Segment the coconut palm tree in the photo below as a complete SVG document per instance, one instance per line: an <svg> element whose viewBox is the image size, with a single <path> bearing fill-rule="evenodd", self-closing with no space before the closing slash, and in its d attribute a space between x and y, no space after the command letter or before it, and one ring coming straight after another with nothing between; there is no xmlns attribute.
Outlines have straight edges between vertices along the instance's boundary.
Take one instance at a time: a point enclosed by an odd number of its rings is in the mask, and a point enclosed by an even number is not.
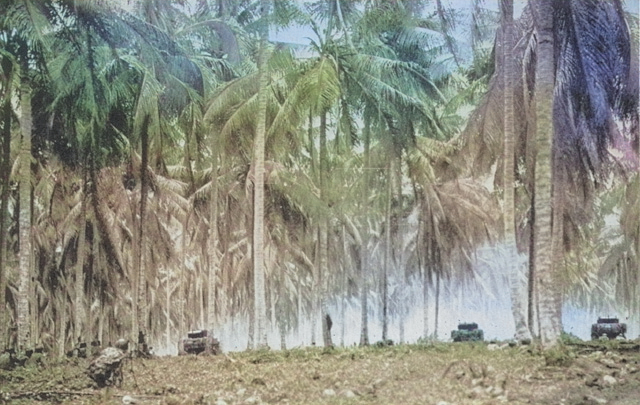
<svg viewBox="0 0 640 405"><path fill-rule="evenodd" d="M13 114L13 110L11 104L11 98L13 86L14 74L16 67L10 54L2 55L0 65L3 80L0 85L2 90L2 107L1 111L3 126L1 140L2 148L0 162L0 185L1 189L0 200L0 350L4 350L8 340L7 329L7 323L8 321L6 299L5 294L7 282L7 240L9 217L8 205L10 193L10 185L9 180L12 163L11 160L11 131Z"/></svg>
<svg viewBox="0 0 640 405"><path fill-rule="evenodd" d="M564 222L585 222L576 208L588 205L608 160L607 146L620 143L619 132L614 130L613 122L631 111L636 105L626 79L629 75L629 38L620 3L595 1L585 2L532 3L524 12L517 26L519 34L514 50L515 60L522 60L522 74L518 79L515 102L516 108L518 159L523 162L521 174L529 196L534 196L536 207L530 211L535 215L527 221L528 230L539 229L537 209L543 209L543 245L537 246L539 242L527 243L521 238L521 246L528 244L531 249L530 260L535 270L542 265L546 285L552 284L551 290L557 286L546 272L562 253L562 244L553 245L556 260L543 256L552 250L549 223L555 223L555 240L559 242L568 233L561 229ZM543 130L536 122L540 117L535 113L533 100L540 82L534 61L548 69L547 60L542 62L539 52L541 46L554 45L552 50L559 58L552 67L551 90L543 87L546 95L554 94L553 107L534 105L541 110L543 119L552 119L554 127L552 142L541 138L544 143L542 155L536 153L537 142L532 129L537 128L537 134L543 136ZM491 127L501 134L503 105L498 77L504 66L498 62L487 96L470 121L467 130L486 135ZM464 146L462 155L477 168L492 164L500 154L498 142L479 136ZM559 290L547 297L545 344L552 345L559 335ZM546 206L551 188L560 192L554 193L554 206L553 215L557 215L558 221L550 220L552 210ZM544 4L544 12L551 11L554 19L552 24L540 16L538 6ZM569 205L563 195L569 191L580 199ZM539 181L548 177L553 170L555 176L548 187ZM539 198L534 185L534 176L542 187L543 196ZM544 159L553 159L553 169L545 167ZM592 85L595 77L601 78L596 83L609 83L602 86ZM543 173L539 173L535 167L542 163ZM546 42L541 42L541 29ZM551 156L551 143L556 151ZM544 131L552 131L549 125Z"/></svg>
<svg viewBox="0 0 640 405"><path fill-rule="evenodd" d="M503 52L504 102L504 173L503 177L504 209L503 219L507 266L510 267L509 275L511 288L512 309L516 327L515 338L519 341L531 341L531 336L527 323L527 310L526 301L527 293L526 285L523 281L527 277L520 272L525 268L519 264L516 242L515 215L515 147L514 80L517 73L513 57L514 39L513 0L502 0L501 5L501 12L503 20L503 41L502 48Z"/></svg>
<svg viewBox="0 0 640 405"><path fill-rule="evenodd" d="M21 138L20 149L20 167L18 176L19 186L19 202L20 206L19 221L20 226L19 283L17 303L18 348L24 350L32 343L34 337L31 328L29 301L32 257L31 238L31 142L33 121L31 105L32 98L34 66L37 70L43 67L43 59L47 46L47 41L45 35L49 22L46 17L48 9L52 7L51 2L32 2L4 1L1 5L5 11L1 25L12 45L6 49L13 54L18 64L20 81L19 87L21 112L20 117Z"/></svg>

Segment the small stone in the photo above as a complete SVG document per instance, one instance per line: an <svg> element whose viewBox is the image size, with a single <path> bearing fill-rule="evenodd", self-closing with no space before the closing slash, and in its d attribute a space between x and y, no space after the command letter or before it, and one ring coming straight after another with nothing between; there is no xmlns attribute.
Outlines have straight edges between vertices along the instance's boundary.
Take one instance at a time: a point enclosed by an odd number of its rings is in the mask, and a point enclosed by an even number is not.
<svg viewBox="0 0 640 405"><path fill-rule="evenodd" d="M242 388L240 389L236 392L237 397L238 396L244 396L245 392L246 394L246 389L244 388Z"/></svg>
<svg viewBox="0 0 640 405"><path fill-rule="evenodd" d="M247 404L257 404L261 403L260 397L252 396L245 399L244 403Z"/></svg>
<svg viewBox="0 0 640 405"><path fill-rule="evenodd" d="M323 396L335 396L336 394L334 390L332 389L325 389L323 392Z"/></svg>
<svg viewBox="0 0 640 405"><path fill-rule="evenodd" d="M222 399L218 399L217 401L216 399L215 405L228 405L227 402Z"/></svg>
<svg viewBox="0 0 640 405"><path fill-rule="evenodd" d="M608 401L606 399L600 398L590 395L586 395L584 398L584 404L587 405L602 405L607 404Z"/></svg>
<svg viewBox="0 0 640 405"><path fill-rule="evenodd" d="M612 376L608 375L604 375L606 376L603 376L603 382L607 385L615 385L617 382L616 378Z"/></svg>
<svg viewBox="0 0 640 405"><path fill-rule="evenodd" d="M474 387L468 394L469 398L473 399L481 397L484 395L484 391L482 387L476 386L478 387Z"/></svg>
<svg viewBox="0 0 640 405"><path fill-rule="evenodd" d="M441 401L436 404L437 405L449 405L451 404L445 401Z"/></svg>
<svg viewBox="0 0 640 405"><path fill-rule="evenodd" d="M257 377L252 380L252 383L258 385L266 385L266 383L264 379Z"/></svg>
<svg viewBox="0 0 640 405"><path fill-rule="evenodd" d="M603 352L601 351L593 351L589 356L589 357L594 358L599 358L603 356Z"/></svg>
<svg viewBox="0 0 640 405"><path fill-rule="evenodd" d="M122 403L126 405L135 404L137 403L136 399L130 396L130 395L126 395L122 397Z"/></svg>
<svg viewBox="0 0 640 405"><path fill-rule="evenodd" d="M358 396L351 390L345 390L343 391L342 391L341 395L347 398L355 398Z"/></svg>

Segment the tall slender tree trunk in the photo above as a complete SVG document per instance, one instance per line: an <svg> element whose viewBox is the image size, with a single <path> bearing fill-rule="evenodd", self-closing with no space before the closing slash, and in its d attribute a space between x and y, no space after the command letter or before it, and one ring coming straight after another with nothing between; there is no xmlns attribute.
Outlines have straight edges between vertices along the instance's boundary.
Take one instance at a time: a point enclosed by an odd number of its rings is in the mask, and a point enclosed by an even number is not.
<svg viewBox="0 0 640 405"><path fill-rule="evenodd" d="M388 276L391 257L391 207L392 181L391 176L392 172L391 163L391 159L389 156L386 171L387 182L385 216L385 244L383 268L382 281L382 340L386 341L388 337Z"/></svg>
<svg viewBox="0 0 640 405"><path fill-rule="evenodd" d="M346 314L346 307L349 289L348 288L347 281L348 277L347 275L350 264L350 256L347 237L346 227L343 223L342 228L343 256L343 269L341 280L341 293L342 291L340 310L341 308L340 319L341 329L340 342L340 346L345 347L345 336Z"/></svg>
<svg viewBox="0 0 640 405"><path fill-rule="evenodd" d="M515 321L515 340L520 341L531 341L531 336L527 323L527 280L524 266L520 264L516 243L515 216L515 137L514 84L516 72L516 66L513 56L514 39L513 0L502 0L503 29L504 33L503 48L504 62L504 161L504 215L505 261L505 267L510 284L512 313Z"/></svg>
<svg viewBox="0 0 640 405"><path fill-rule="evenodd" d="M429 335L429 324L428 285L429 279L428 266L425 264L423 254L425 245L425 232L423 219L419 217L418 221L417 244L418 248L416 250L418 262L418 267L422 277L422 291L423 305L422 309L423 323L423 330L422 339L428 339ZM420 196L420 206L424 213L425 205L424 197ZM427 252L427 259L429 256Z"/></svg>
<svg viewBox="0 0 640 405"><path fill-rule="evenodd" d="M2 147L0 158L0 187L2 191L0 195L0 351L5 350L8 343L8 313L5 294L7 282L7 274L8 270L7 261L7 234L9 215L8 208L9 194L9 179L11 164L10 150L12 115L11 98L7 97L2 106L2 112L3 128L1 141ZM11 64L7 64L8 68L3 62L3 68L8 76L6 89L7 94L11 94Z"/></svg>
<svg viewBox="0 0 640 405"><path fill-rule="evenodd" d="M560 289L552 260L552 234L551 221L552 209L551 205L553 121L552 110L555 77L554 72L553 4L553 0L539 0L534 3L535 7L534 15L538 38L535 99L537 132L536 137L535 202L535 208L536 221L534 262L536 275L539 301L540 334L543 346L548 348L555 345L560 337L561 329L561 304Z"/></svg>
<svg viewBox="0 0 640 405"><path fill-rule="evenodd" d="M58 337L58 357L63 359L65 355L66 331L66 326L67 322L66 313L66 292L62 292L60 295L61 297L58 302L59 307L57 312L58 318L56 321L57 325Z"/></svg>
<svg viewBox="0 0 640 405"><path fill-rule="evenodd" d="M86 197L87 187L86 182L83 186L81 200L81 211L79 221L80 223L78 231L77 254L77 260L75 268L75 292L74 315L74 341L78 342L82 340L83 325L87 327L86 322L84 288L84 267L86 247L86 214L87 206Z"/></svg>
<svg viewBox="0 0 640 405"><path fill-rule="evenodd" d="M166 292L165 303L165 345L168 349L171 345L172 340L171 339L171 302L172 290L170 280L170 272L167 268L167 273L165 285ZM182 336L178 337L182 339Z"/></svg>
<svg viewBox="0 0 640 405"><path fill-rule="evenodd" d="M261 29L259 51L259 78L258 109L254 149L253 169L254 175L254 207L253 240L254 296L255 333L257 333L256 344L258 348L267 347L265 271L264 266L264 170L265 148L266 122L267 96L266 92L268 83L267 61L268 27ZM261 0L262 17L267 18L269 4L268 0Z"/></svg>
<svg viewBox="0 0 640 405"><path fill-rule="evenodd" d="M19 278L17 300L17 312L18 346L19 350L25 350L30 340L29 294L30 290L31 260L32 251L31 240L31 143L32 130L31 84L26 72L28 68L24 67L25 72L22 73L20 93L20 99L21 113L20 124L22 137L20 151L19 186Z"/></svg>
<svg viewBox="0 0 640 405"><path fill-rule="evenodd" d="M359 270L361 305L361 332L359 345L364 346L369 345L368 322L368 268L369 264L368 249L369 233L366 228L362 235L362 243L360 251L360 266ZM363 173L365 186L363 187L362 204L363 210L365 217L365 224L369 212L368 211L369 204L368 200L369 196L369 172L371 168L370 153L371 138L370 127L370 120L365 116L363 133L364 137L364 168Z"/></svg>
<svg viewBox="0 0 640 405"><path fill-rule="evenodd" d="M297 335L298 341L302 343L302 332L303 314L302 291L302 287L303 289L302 283L300 279L300 272L296 272L296 279L297 297L296 295L297 303Z"/></svg>
<svg viewBox="0 0 640 405"><path fill-rule="evenodd" d="M188 228L189 219L190 215L187 213L184 220L183 225L181 244L182 245L181 254L182 263L179 274L177 287L179 292L179 326L178 335L181 339L186 332L185 307L186 303L185 284L185 277L187 270L187 266L186 262L187 258L187 250Z"/></svg>
<svg viewBox="0 0 640 405"><path fill-rule="evenodd" d="M327 217L319 220L319 256L318 281L320 285L320 309L323 338L323 343L325 347L332 347L333 344L330 330L328 308L327 302L328 298L328 290L329 274L327 266L328 260L328 238L329 214L327 211ZM320 120L320 165L319 172L321 200L328 206L326 199L328 183L326 174L329 169L327 139L327 117L328 111L321 111Z"/></svg>
<svg viewBox="0 0 640 405"><path fill-rule="evenodd" d="M147 204L149 187L149 175L148 171L149 163L149 147L148 130L150 120L150 116L146 115L141 131L141 165L140 169L141 183L140 218L138 233L138 275L138 323L138 332L142 332L145 336L148 332L147 329L149 326L149 310L147 301L146 252L145 234L144 230L146 219ZM138 337L136 334L134 342L138 342Z"/></svg>
<svg viewBox="0 0 640 405"><path fill-rule="evenodd" d="M217 223L218 217L218 157L219 153L217 143L214 139L212 143L211 174L210 207L208 245L208 259L209 267L208 271L207 324L207 328L213 332L215 325L216 278L219 270L218 245L219 240Z"/></svg>
<svg viewBox="0 0 640 405"><path fill-rule="evenodd" d="M436 279L435 294L435 318L434 335L434 339L438 340L438 324L439 320L440 298L440 290L441 278L440 271L438 268L435 272Z"/></svg>

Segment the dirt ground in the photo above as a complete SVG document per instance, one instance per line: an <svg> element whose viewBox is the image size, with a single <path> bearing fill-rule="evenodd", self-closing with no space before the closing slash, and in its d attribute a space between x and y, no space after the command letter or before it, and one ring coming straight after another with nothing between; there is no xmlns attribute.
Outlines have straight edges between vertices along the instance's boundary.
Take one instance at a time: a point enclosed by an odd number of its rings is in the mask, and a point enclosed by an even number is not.
<svg viewBox="0 0 640 405"><path fill-rule="evenodd" d="M124 364L124 381L121 387L97 389L85 373L89 359L71 359L57 364L37 365L0 372L0 404L54 403L75 404L115 404L128 403L165 405L176 404L228 405L235 404L367 404L473 405L508 404L591 405L640 405L640 341L610 342L588 342L544 352L533 346L510 346L505 343L469 343L410 345L324 350L320 348L235 353L213 356L162 357L150 359L129 359Z"/></svg>

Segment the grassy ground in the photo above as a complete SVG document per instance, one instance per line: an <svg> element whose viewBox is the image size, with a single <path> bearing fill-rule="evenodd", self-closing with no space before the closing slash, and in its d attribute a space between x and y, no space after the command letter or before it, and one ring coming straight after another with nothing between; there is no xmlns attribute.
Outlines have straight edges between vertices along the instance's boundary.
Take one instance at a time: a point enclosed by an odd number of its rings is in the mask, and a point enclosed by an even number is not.
<svg viewBox="0 0 640 405"><path fill-rule="evenodd" d="M513 347L497 344L453 344L407 345L388 347L346 348L327 351L320 348L236 353L217 356L191 356L128 360L124 367L123 387L98 390L84 373L89 360L75 359L62 363L27 367L9 371L0 371L0 403L25 404L38 400L42 403L90 404L120 404L126 394L139 404L209 404L213 405L250 404L458 404L545 404L590 405L595 404L628 405L640 403L640 342L583 343L543 353L534 347Z"/></svg>

